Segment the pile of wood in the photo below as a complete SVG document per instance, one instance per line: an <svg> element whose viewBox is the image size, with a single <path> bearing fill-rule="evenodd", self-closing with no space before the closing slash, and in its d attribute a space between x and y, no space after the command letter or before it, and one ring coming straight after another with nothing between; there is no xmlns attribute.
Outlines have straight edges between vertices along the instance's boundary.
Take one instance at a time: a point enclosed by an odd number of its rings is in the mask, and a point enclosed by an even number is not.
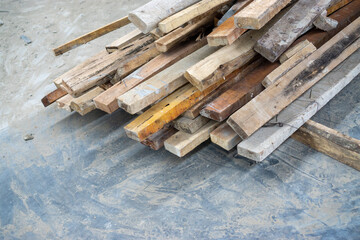
<svg viewBox="0 0 360 240"><path fill-rule="evenodd" d="M360 47L360 0L237 0L153 0L131 12L124 18L72 41L54 50L57 56L77 46L127 24L136 25L135 30L106 46L104 50L54 80L57 89L43 98L45 107L55 102L61 108L84 115L97 108L110 114L120 109L135 115L134 120L124 127L128 137L157 150L162 147L182 158L208 139L228 151L237 146L239 155L258 161L262 161L297 130L296 139L300 139L302 134L310 134L319 128L318 124L307 121L354 78L360 71L359 57L342 70L349 74L335 77L325 75L338 74L331 71L354 53ZM359 149L353 149L353 157L360 159Z"/></svg>

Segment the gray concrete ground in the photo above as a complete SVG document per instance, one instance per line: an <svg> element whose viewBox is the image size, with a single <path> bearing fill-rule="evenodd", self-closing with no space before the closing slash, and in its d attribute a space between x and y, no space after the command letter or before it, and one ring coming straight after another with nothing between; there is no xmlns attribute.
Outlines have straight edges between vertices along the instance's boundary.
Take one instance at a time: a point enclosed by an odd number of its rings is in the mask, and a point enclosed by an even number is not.
<svg viewBox="0 0 360 240"><path fill-rule="evenodd" d="M360 176L359 172L290 139L263 163L253 166L243 159L233 159L234 151L228 153L208 143L186 158L180 159L163 150L155 152L127 138L122 127L131 120L131 116L121 110L109 116L97 110L84 117L57 110L55 106L45 109L40 104L41 97L53 89L52 80L59 75L102 49L105 44L114 40L131 28L126 27L58 57L53 56L51 49L71 39L123 16L129 11L146 1L54 1L46 0L18 1L2 0L0 4L0 18L4 23L0 29L0 239L340 239L360 239ZM313 118L317 121L337 129L353 137L360 138L360 82L358 77L330 103ZM23 136L29 133L34 133L34 140L25 142ZM21 38L22 34L33 41L27 46Z"/></svg>

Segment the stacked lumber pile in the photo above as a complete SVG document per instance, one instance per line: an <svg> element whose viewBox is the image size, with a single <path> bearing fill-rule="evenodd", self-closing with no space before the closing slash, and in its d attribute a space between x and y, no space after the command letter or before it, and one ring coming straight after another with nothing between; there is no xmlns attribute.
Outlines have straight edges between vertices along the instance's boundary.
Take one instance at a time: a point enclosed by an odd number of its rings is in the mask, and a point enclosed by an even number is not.
<svg viewBox="0 0 360 240"><path fill-rule="evenodd" d="M136 116L125 128L128 137L156 150L162 147L181 158L208 140L228 151L237 146L238 154L256 161L262 161L297 130L310 134L318 125L307 121L323 106L351 81L360 72L359 54L355 53L360 45L360 0L267 0L185 0L153 0L131 12L124 18L72 41L54 50L57 55L104 34L127 24L136 25L135 30L106 46L104 50L54 80L57 89L43 98L45 107L56 102L59 108L77 112L83 115L98 109L110 114L120 109ZM345 68L346 76L340 76L331 71L352 55L357 57ZM300 139L302 134L298 132L295 138Z"/></svg>

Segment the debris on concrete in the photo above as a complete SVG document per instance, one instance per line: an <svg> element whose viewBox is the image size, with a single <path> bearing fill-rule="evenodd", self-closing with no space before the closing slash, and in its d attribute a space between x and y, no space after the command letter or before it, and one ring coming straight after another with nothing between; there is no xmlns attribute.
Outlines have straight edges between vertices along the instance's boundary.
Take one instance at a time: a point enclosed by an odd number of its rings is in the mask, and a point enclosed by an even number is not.
<svg viewBox="0 0 360 240"><path fill-rule="evenodd" d="M26 45L30 44L33 42L27 37L28 36L22 35L20 37L24 42L25 40Z"/></svg>
<svg viewBox="0 0 360 240"><path fill-rule="evenodd" d="M29 141L34 139L34 135L32 134L26 134L23 139L25 140L23 141Z"/></svg>
<svg viewBox="0 0 360 240"><path fill-rule="evenodd" d="M0 18L0 26L4 25L4 23Z"/></svg>

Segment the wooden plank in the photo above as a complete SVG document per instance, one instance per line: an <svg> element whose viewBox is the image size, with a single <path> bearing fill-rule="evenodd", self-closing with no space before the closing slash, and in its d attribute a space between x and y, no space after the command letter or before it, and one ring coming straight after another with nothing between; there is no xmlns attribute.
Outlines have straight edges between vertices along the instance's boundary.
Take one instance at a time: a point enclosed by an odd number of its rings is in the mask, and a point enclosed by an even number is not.
<svg viewBox="0 0 360 240"><path fill-rule="evenodd" d="M337 21L332 19L328 17L327 16L327 11L325 10L313 23L315 27L324 31L330 31L336 28L338 24L338 22Z"/></svg>
<svg viewBox="0 0 360 240"><path fill-rule="evenodd" d="M222 124L212 132L210 134L210 138L213 143L228 151L232 149L241 142L241 139L231 127L230 127L226 122Z"/></svg>
<svg viewBox="0 0 360 240"><path fill-rule="evenodd" d="M213 122L215 121L211 121L201 128L196 132L192 134L187 133L183 132L179 132L174 135L167 140L165 142L165 149L170 152L179 157L183 157L192 151L197 147L210 138L210 133L221 123Z"/></svg>
<svg viewBox="0 0 360 240"><path fill-rule="evenodd" d="M264 87L262 86L262 82L266 75L268 74L278 67L280 65L277 63L269 63L267 62L250 73L243 79L234 85L214 100L205 106L200 112L201 115L207 118L217 121L221 122L228 118L229 116L247 103L253 98L263 91Z"/></svg>
<svg viewBox="0 0 360 240"><path fill-rule="evenodd" d="M238 28L253 29L259 30L277 14L291 2L291 0L270 0L266 1L260 0L255 0L247 6L243 10L236 14L234 18L235 24Z"/></svg>
<svg viewBox="0 0 360 240"><path fill-rule="evenodd" d="M126 77L121 81L117 83L112 87L101 94L98 97L94 98L94 102L97 108L108 113L111 113L115 111L119 108L116 98L122 95L136 86L152 77L180 60L204 46L207 42L204 40L196 42L192 41L188 42L183 45L176 48L166 53L161 54L150 61L143 66Z"/></svg>
<svg viewBox="0 0 360 240"><path fill-rule="evenodd" d="M237 0L237 2L233 5L230 8L223 16L218 22L217 25L218 26L222 25L224 22L233 16L245 6L247 2L251 2L253 0Z"/></svg>
<svg viewBox="0 0 360 240"><path fill-rule="evenodd" d="M360 64L358 60L360 57L360 52L359 50L351 56L340 65L321 80L299 98L292 103L286 108L275 118L270 121L270 123L283 123L281 128L277 124L270 126L261 128L247 139L243 140L237 147L239 155L246 157L255 161L262 161L274 151L299 128L314 115L356 77L360 72Z"/></svg>
<svg viewBox="0 0 360 240"><path fill-rule="evenodd" d="M66 95L67 93L66 91L60 88L57 88L57 89L48 94L44 97L41 100L42 103L44 107L46 107L50 105L55 102L59 99Z"/></svg>
<svg viewBox="0 0 360 240"><path fill-rule="evenodd" d="M307 59L296 66L274 84L270 86L245 106L232 115L227 122L239 135L243 140L251 135L280 112L283 109L300 96L308 89L316 83L359 48L360 24L360 17L353 22L311 55Z"/></svg>
<svg viewBox="0 0 360 240"><path fill-rule="evenodd" d="M104 92L104 89L100 87L96 87L92 89L85 93L81 96L77 98L73 98L70 104L70 108L77 112L81 115L83 116L96 109L93 99L100 94Z"/></svg>
<svg viewBox="0 0 360 240"><path fill-rule="evenodd" d="M227 79L225 83L223 84L217 89L205 97L185 112L184 112L183 116L188 117L186 118L194 119L200 115L200 111L209 103L215 99L228 89L233 87L236 83L240 81L248 74L255 69L261 64L264 62L264 58L259 58L254 61L247 64L230 74L226 79Z"/></svg>
<svg viewBox="0 0 360 240"><path fill-rule="evenodd" d="M156 28L159 22L168 17L196 3L200 0L169 0L165 1L161 0L153 0L133 11L129 13L129 18L132 23L136 26L144 33L148 33L152 30Z"/></svg>
<svg viewBox="0 0 360 240"><path fill-rule="evenodd" d="M195 132L205 125L208 121L209 123L209 119L205 118L201 116L198 116L198 117L194 119L190 119L185 117L181 117L175 120L174 123L174 127L178 130L187 133L191 134Z"/></svg>
<svg viewBox="0 0 360 240"><path fill-rule="evenodd" d="M231 0L203 0L169 17L162 21L158 24L158 28L164 33L168 33L190 21L196 18L206 14L213 15L211 14L220 8L224 5L231 2Z"/></svg>
<svg viewBox="0 0 360 240"><path fill-rule="evenodd" d="M117 97L119 107L132 114L134 114L139 111L152 104L171 93L188 82L183 76L183 74L187 68L193 65L209 55L215 51L216 49L205 46L188 56L144 82L135 87L121 96Z"/></svg>
<svg viewBox="0 0 360 240"><path fill-rule="evenodd" d="M221 48L217 51L196 64L187 70L184 75L188 80L191 83L200 90L204 90L221 79L250 61L257 55L253 48L257 40L286 12L282 12L275 17L272 21L259 31L252 30L247 32L232 44Z"/></svg>
<svg viewBox="0 0 360 240"><path fill-rule="evenodd" d="M122 37L110 44L105 47L108 53L111 53L122 48L126 45L140 38L143 34L140 30L136 29L134 30Z"/></svg>
<svg viewBox="0 0 360 240"><path fill-rule="evenodd" d="M71 109L70 105L72 100L75 99L70 95L68 94L64 96L56 101L57 105L59 109L63 109L69 112L71 112L74 110L72 109Z"/></svg>
<svg viewBox="0 0 360 240"><path fill-rule="evenodd" d="M328 15L329 15L333 13L342 8L353 1L354 0L340 0L336 1L336 2L332 4L332 6L327 9Z"/></svg>
<svg viewBox="0 0 360 240"><path fill-rule="evenodd" d="M209 46L215 46L230 45L236 41L239 37L247 31L247 29L239 28L235 27L234 16L231 16L218 27L210 33L207 37L208 42ZM241 11L244 8L254 0L242 0L239 5L238 8L237 12Z"/></svg>
<svg viewBox="0 0 360 240"><path fill-rule="evenodd" d="M360 140L347 136L335 130L313 121L309 120L297 131L292 135L292 138L314 149L331 157L336 160L352 167L359 171L360 171Z"/></svg>
<svg viewBox="0 0 360 240"><path fill-rule="evenodd" d="M264 87L268 87L273 84L288 72L298 64L301 62L314 52L316 51L316 47L311 43L305 47L295 54L289 59L265 77L265 78L262 83Z"/></svg>
<svg viewBox="0 0 360 240"><path fill-rule="evenodd" d="M62 54L77 47L86 43L90 41L106 34L124 26L130 23L128 17L124 17L122 18L117 20L111 23L93 31L73 40L61 46L54 49L53 50L54 54L57 56Z"/></svg>
<svg viewBox="0 0 360 240"><path fill-rule="evenodd" d="M160 130L166 124L171 122L180 116L184 112L202 99L209 94L226 81L225 79L203 91L200 91L195 87L190 84L188 84L179 89L153 106L143 114L141 115L132 122L125 127L125 131L129 137L137 141L141 141Z"/></svg>
<svg viewBox="0 0 360 240"><path fill-rule="evenodd" d="M152 135L140 143L142 144L149 147L154 150L159 150L164 146L164 142L169 138L178 132L175 128L167 126L165 127L156 133Z"/></svg>
<svg viewBox="0 0 360 240"><path fill-rule="evenodd" d="M112 79L118 68L125 69L125 73L130 73L131 71L145 63L152 58L159 54L154 44L154 40L152 36L148 35L143 37L119 50L118 50L111 54L107 54L100 58L96 59L84 68L82 68L70 75L62 79L62 84L68 93L76 97L81 95L82 93L95 86L100 85Z"/></svg>
<svg viewBox="0 0 360 240"><path fill-rule="evenodd" d="M317 1L309 0L299 0L276 24L267 31L262 38L258 40L255 46L255 51L259 53L267 59L272 62L276 61L290 46L308 27L312 25L313 21L325 10L330 6L332 0L321 0Z"/></svg>
<svg viewBox="0 0 360 240"><path fill-rule="evenodd" d="M296 44L292 47L290 48L284 53L280 56L279 60L281 64L282 64L290 58L300 51L305 47L311 43L306 39L306 40L300 42Z"/></svg>
<svg viewBox="0 0 360 240"><path fill-rule="evenodd" d="M181 27L180 27L172 32L159 39L155 41L155 44L157 48L160 52L166 52L191 36L195 33L199 33L200 30L201 32L201 27L213 22L214 15L210 15L210 16L202 18L186 25L187 26Z"/></svg>

